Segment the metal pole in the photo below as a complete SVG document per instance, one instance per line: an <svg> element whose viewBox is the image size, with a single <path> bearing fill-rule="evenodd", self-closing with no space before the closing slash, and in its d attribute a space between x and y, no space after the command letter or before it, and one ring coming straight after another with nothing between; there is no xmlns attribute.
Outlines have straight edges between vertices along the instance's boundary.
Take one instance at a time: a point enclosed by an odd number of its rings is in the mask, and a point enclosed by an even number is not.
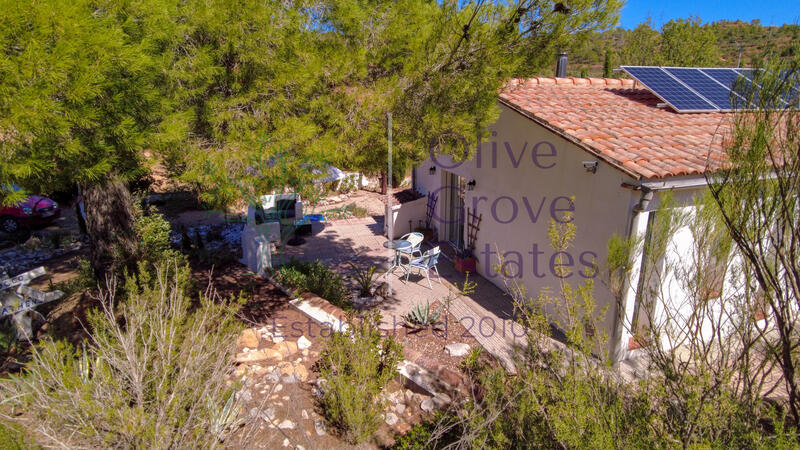
<svg viewBox="0 0 800 450"><path fill-rule="evenodd" d="M388 217L384 218L388 221L388 234L387 238L392 241L393 237L393 220L392 197L392 112L388 112L388 152L387 161L388 169L386 178L387 178L387 206ZM388 277L388 293L391 298L393 292L392 287L392 281L391 277ZM394 249L389 249L389 268L393 262L394 254Z"/></svg>

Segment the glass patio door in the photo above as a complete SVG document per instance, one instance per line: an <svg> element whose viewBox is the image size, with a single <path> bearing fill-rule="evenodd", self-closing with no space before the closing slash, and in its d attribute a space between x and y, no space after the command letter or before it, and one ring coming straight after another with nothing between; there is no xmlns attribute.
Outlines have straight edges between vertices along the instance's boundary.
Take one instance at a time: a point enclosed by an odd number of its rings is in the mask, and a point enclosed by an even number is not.
<svg viewBox="0 0 800 450"><path fill-rule="evenodd" d="M463 240L465 213L464 206L464 196L466 185L465 179L444 170L445 186L447 186L445 198L446 202L445 208L446 214L446 239L454 246L459 249L463 249Z"/></svg>

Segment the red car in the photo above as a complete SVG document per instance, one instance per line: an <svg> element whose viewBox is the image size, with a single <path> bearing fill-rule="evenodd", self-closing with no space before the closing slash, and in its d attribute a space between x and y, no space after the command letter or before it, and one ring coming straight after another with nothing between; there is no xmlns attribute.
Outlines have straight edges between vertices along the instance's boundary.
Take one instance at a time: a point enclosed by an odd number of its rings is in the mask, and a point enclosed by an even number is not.
<svg viewBox="0 0 800 450"><path fill-rule="evenodd" d="M57 203L48 198L34 195L13 206L3 206L0 210L0 230L9 233L15 233L23 227L48 224L61 215L61 211ZM17 185L13 185L9 188L15 191L20 189Z"/></svg>

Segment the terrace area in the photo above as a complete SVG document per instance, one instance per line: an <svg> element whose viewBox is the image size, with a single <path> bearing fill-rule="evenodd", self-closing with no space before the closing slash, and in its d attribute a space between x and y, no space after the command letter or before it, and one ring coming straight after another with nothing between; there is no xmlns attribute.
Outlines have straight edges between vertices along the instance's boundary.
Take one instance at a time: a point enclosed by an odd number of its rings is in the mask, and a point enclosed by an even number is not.
<svg viewBox="0 0 800 450"><path fill-rule="evenodd" d="M392 295L372 307L379 309L382 316L382 329L391 333L400 333L404 323L403 316L409 312L415 304L442 300L452 292L457 294L456 284L463 284L465 276L457 271L444 254L439 260L438 267L441 279L437 280L435 274L431 274L432 290L423 276L414 271L406 282L404 270L397 268L389 276L383 276L391 262L392 253L382 245L388 240L383 234L383 216L373 216L364 218L351 218L333 221L322 226L311 236L306 236L304 244L297 246L285 246L277 257L287 260L292 258L304 261L318 260L344 276L354 274L350 261L364 270L375 265L381 275L379 281L386 281L391 287ZM456 295L450 306L450 312L474 339L508 369L513 370L513 347L525 344L524 328L513 320L513 307L511 299L504 292L489 281L476 274L470 274L470 280L476 283L474 291L468 295ZM423 242L422 251L431 247L431 242Z"/></svg>

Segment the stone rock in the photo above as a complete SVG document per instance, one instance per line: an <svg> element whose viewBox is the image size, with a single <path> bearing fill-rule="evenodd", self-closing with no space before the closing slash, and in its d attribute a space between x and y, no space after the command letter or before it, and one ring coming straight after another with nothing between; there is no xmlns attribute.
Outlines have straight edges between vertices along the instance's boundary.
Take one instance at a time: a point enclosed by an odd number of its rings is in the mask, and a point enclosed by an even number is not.
<svg viewBox="0 0 800 450"><path fill-rule="evenodd" d="M309 418L309 416L306 410L304 408L301 412L301 417L306 420L310 419Z"/></svg>
<svg viewBox="0 0 800 450"><path fill-rule="evenodd" d="M451 356L456 357L466 356L470 350L470 346L465 343L454 343L446 346L445 347L446 352Z"/></svg>
<svg viewBox="0 0 800 450"><path fill-rule="evenodd" d="M399 403L403 401L404 397L404 395L402 391L395 391L387 395L387 399L391 402L394 403Z"/></svg>
<svg viewBox="0 0 800 450"><path fill-rule="evenodd" d="M240 400L244 402L248 402L252 400L252 394L249 389L244 389L240 391L239 391L237 395L237 396Z"/></svg>
<svg viewBox="0 0 800 450"><path fill-rule="evenodd" d="M450 396L446 394L441 393L437 393L433 398L433 403L437 409L441 409L451 404L452 400Z"/></svg>
<svg viewBox="0 0 800 450"><path fill-rule="evenodd" d="M283 385L281 384L277 384L274 389L273 392L276 393L280 392L283 388Z"/></svg>
<svg viewBox="0 0 800 450"><path fill-rule="evenodd" d="M284 341L284 337L280 336L277 336L273 335L272 338L273 343L278 344Z"/></svg>
<svg viewBox="0 0 800 450"><path fill-rule="evenodd" d="M322 436L326 434L326 425L324 421L319 419L314 421L314 425L316 433L318 436Z"/></svg>
<svg viewBox="0 0 800 450"><path fill-rule="evenodd" d="M308 378L308 370L304 365L300 364L299 364L294 367L294 373L300 380L301 381L306 381Z"/></svg>
<svg viewBox="0 0 800 450"><path fill-rule="evenodd" d="M398 403L395 408L395 410L398 414L402 414L404 413L406 409L406 405L403 403Z"/></svg>
<svg viewBox="0 0 800 450"><path fill-rule="evenodd" d="M375 289L375 295L378 296L386 298L389 294L389 285L388 283L384 281L379 284L378 285Z"/></svg>
<svg viewBox="0 0 800 450"><path fill-rule="evenodd" d="M265 379L270 382L275 383L276 383L280 381L281 373L277 370L273 370Z"/></svg>
<svg viewBox="0 0 800 450"><path fill-rule="evenodd" d="M448 386L452 389L457 389L462 382L462 376L447 367L443 367L439 372L438 376L439 380Z"/></svg>
<svg viewBox="0 0 800 450"><path fill-rule="evenodd" d="M255 351L238 353L236 356L236 363L253 363L263 361L270 359L282 359L281 353L276 351L272 349L264 349Z"/></svg>
<svg viewBox="0 0 800 450"><path fill-rule="evenodd" d="M281 429L288 429L290 430L295 428L295 423L287 419L286 419L279 424L278 423L278 428Z"/></svg>
<svg viewBox="0 0 800 450"><path fill-rule="evenodd" d="M298 352L298 347L297 343L289 341L283 341L275 345L271 348L279 353L284 358L285 358Z"/></svg>
<svg viewBox="0 0 800 450"><path fill-rule="evenodd" d="M275 417L275 408L271 407L261 412L260 417L267 422L271 422Z"/></svg>
<svg viewBox="0 0 800 450"><path fill-rule="evenodd" d="M386 414L386 416L385 420L386 424L390 426L394 426L398 421L398 417L395 414L390 412Z"/></svg>
<svg viewBox="0 0 800 450"><path fill-rule="evenodd" d="M281 382L282 382L286 384L292 384L296 383L301 380L294 374L292 374L281 377Z"/></svg>
<svg viewBox="0 0 800 450"><path fill-rule="evenodd" d="M434 403L432 398L427 398L420 403L420 407L423 411L428 413L432 413L434 409Z"/></svg>
<svg viewBox="0 0 800 450"><path fill-rule="evenodd" d="M277 366L276 370L278 370L281 374L282 375L288 375L294 373L294 367L291 362L288 362L284 361L280 363Z"/></svg>
<svg viewBox="0 0 800 450"><path fill-rule="evenodd" d="M289 439L287 438L286 437L283 441L282 446L284 447L288 447L290 443Z"/></svg>
<svg viewBox="0 0 800 450"><path fill-rule="evenodd" d="M260 343L260 338L259 333L255 330L251 328L246 328L237 339L237 346L241 347L254 348L258 348Z"/></svg>
<svg viewBox="0 0 800 450"><path fill-rule="evenodd" d="M306 350L312 346L312 342L307 338L303 335L298 339L297 344L298 349L302 350Z"/></svg>

